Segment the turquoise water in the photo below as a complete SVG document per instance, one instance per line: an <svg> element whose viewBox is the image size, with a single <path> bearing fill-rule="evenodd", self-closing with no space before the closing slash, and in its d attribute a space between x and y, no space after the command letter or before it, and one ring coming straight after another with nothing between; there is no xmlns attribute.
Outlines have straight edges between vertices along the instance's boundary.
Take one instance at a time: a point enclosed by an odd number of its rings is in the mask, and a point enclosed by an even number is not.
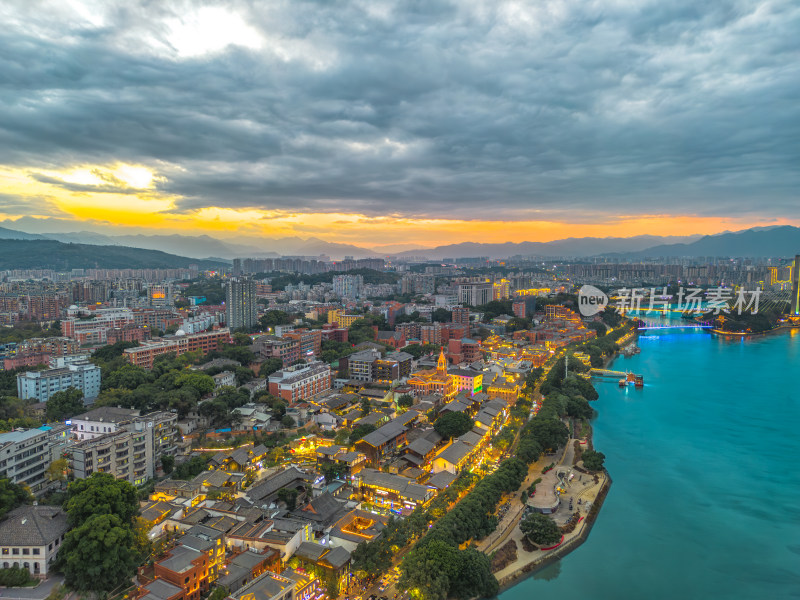
<svg viewBox="0 0 800 600"><path fill-rule="evenodd" d="M606 454L606 465L614 482L587 542L570 555L500 595L502 600L555 599L761 599L800 598L800 357L800 330L746 341L725 341L700 332L667 333L640 339L641 355L616 359L612 368L645 374L643 390L619 389L616 382L597 383L600 399L594 404L600 414L594 424L596 448Z"/></svg>

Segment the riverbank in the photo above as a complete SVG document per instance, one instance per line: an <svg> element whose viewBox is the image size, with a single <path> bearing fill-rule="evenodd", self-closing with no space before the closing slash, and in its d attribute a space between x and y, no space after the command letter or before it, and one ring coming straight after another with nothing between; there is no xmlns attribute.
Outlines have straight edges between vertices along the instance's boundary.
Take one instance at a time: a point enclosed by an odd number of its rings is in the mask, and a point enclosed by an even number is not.
<svg viewBox="0 0 800 600"><path fill-rule="evenodd" d="M772 329L760 332L732 332L716 329L711 329L711 334L723 337L737 339L766 336L778 333L800 329L800 325L783 324Z"/></svg>
<svg viewBox="0 0 800 600"><path fill-rule="evenodd" d="M505 591L549 565L563 558L581 546L587 539L598 516L612 482L610 475L605 470L596 476L597 481L592 484L588 474L581 474L578 480L568 483L564 498L581 499L581 504L577 505L579 513L584 513L578 525L573 531L566 533L557 546L546 549L525 550L522 533L519 527L524 507L513 513L512 522L498 528L502 532L496 536L491 536L478 548L489 555L510 541L516 542L517 556L515 560L495 573L501 591ZM589 432L586 439L570 439L557 465L574 468L575 458L573 451L574 444L585 445L588 450L593 448L592 429L589 423ZM621 354L621 350L604 358L603 368L607 368ZM626 344L637 341L637 332L632 330L622 338ZM539 467L540 460L532 467L527 480L538 476L533 467ZM587 482L582 481L583 476L587 476Z"/></svg>

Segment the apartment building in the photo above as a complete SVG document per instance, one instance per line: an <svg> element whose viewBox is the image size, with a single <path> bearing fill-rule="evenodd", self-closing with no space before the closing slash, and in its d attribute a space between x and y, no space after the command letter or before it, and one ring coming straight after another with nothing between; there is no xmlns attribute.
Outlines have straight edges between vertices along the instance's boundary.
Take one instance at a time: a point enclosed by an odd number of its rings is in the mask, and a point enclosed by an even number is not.
<svg viewBox="0 0 800 600"><path fill-rule="evenodd" d="M0 478L9 480L13 483L27 486L35 494L39 494L44 490L46 482L45 471L50 462L50 454L47 432L39 429L32 429L24 431L14 431L0 434Z"/></svg>
<svg viewBox="0 0 800 600"><path fill-rule="evenodd" d="M188 352L199 351L206 353L216 350L221 343L226 343L230 341L230 331L226 328L189 335L184 334L161 338L143 342L139 347L125 349L123 356L132 364L146 368L152 368L154 359L158 356L170 353L181 355Z"/></svg>
<svg viewBox="0 0 800 600"><path fill-rule="evenodd" d="M45 402L55 393L73 387L82 391L84 398L94 398L100 393L101 371L99 367L85 360L70 362L63 367L41 371L21 373L17 375L17 383L18 397L22 399L35 399L39 402Z"/></svg>
<svg viewBox="0 0 800 600"><path fill-rule="evenodd" d="M320 362L314 362L304 365L298 365L284 369L273 374L268 378L269 393L290 402L309 399L331 388L331 372L330 365Z"/></svg>
<svg viewBox="0 0 800 600"><path fill-rule="evenodd" d="M72 463L74 476L80 480L96 472L107 472L119 479L124 479L138 485L155 475L161 455L174 455L177 449L178 434L177 427L177 413L158 411L142 415L136 410L112 407L100 407L72 419L73 433L80 441L71 448Z"/></svg>

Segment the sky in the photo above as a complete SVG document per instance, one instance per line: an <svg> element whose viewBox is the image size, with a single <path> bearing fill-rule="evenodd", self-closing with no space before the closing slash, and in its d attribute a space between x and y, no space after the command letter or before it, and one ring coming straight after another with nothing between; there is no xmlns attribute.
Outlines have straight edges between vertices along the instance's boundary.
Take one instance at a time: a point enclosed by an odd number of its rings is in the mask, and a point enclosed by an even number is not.
<svg viewBox="0 0 800 600"><path fill-rule="evenodd" d="M685 235L800 222L800 4L795 1L662 0L404 1L293 0L204 2L115 0L4 0L0 12L0 225L32 232L71 231L203 234L234 240L240 236L311 237L375 248L410 248L465 241L541 241L582 236Z"/></svg>

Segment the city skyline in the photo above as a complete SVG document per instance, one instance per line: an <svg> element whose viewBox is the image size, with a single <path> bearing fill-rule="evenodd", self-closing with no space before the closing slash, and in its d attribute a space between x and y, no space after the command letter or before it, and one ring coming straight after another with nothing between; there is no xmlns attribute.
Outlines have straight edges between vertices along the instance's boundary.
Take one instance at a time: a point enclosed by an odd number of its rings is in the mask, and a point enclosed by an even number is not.
<svg viewBox="0 0 800 600"><path fill-rule="evenodd" d="M29 232L92 231L111 234L156 233L208 234L228 240L241 235L314 237L372 248L407 249L467 241L548 241L570 237L710 234L759 226L795 224L798 152L797 64L793 59L800 8L788 2L746 2L588 5L581 3L374 4L353 2L335 5L161 2L157 4L82 1L68 4L11 2L2 9L6 28L1 35L4 110L0 118L0 225Z"/></svg>

